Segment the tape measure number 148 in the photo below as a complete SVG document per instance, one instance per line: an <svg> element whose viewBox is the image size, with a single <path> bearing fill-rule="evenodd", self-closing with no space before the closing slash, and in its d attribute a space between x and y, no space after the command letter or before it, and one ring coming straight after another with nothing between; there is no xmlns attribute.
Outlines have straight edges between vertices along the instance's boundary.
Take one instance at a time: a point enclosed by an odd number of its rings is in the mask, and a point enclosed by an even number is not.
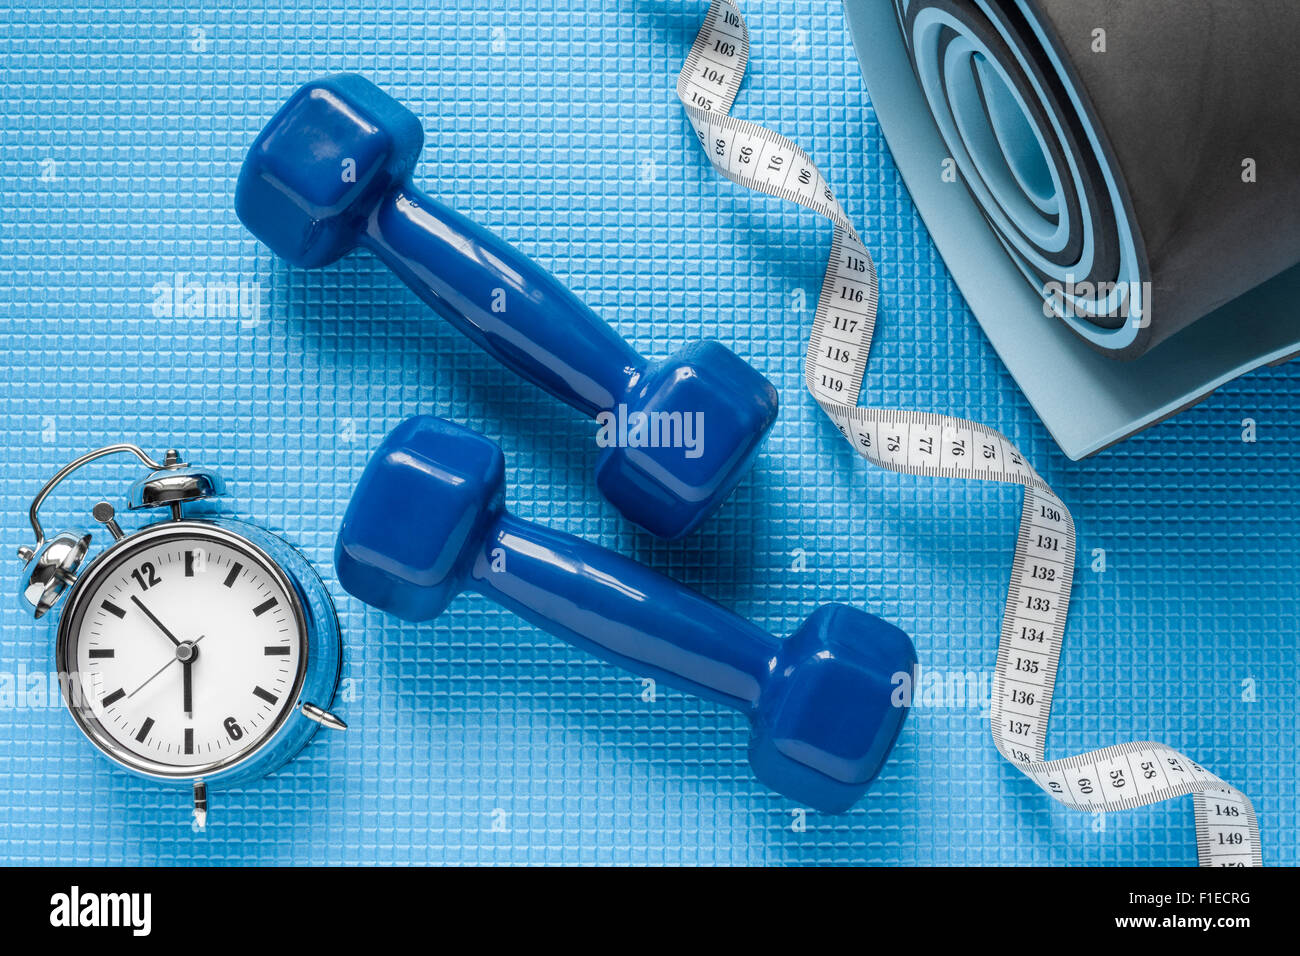
<svg viewBox="0 0 1300 956"><path fill-rule="evenodd" d="M677 93L714 169L740 185L808 207L833 223L834 237L806 357L806 385L823 409L862 456L882 468L917 476L998 481L1023 485L1024 499L994 675L990 717L993 740L1001 754L1052 797L1075 810L1094 812L1122 810L1193 794L1199 860L1203 866L1261 866L1259 829L1250 799L1176 750L1154 742L1125 743L1067 758L1045 760L1046 735L1063 641L1075 560L1075 533L1071 513L1021 454L1001 433L977 423L930 413L858 407L877 312L878 282L872 258L822 174L803 150L779 134L729 114L746 72L749 50L748 29L735 0L714 0L679 77Z"/></svg>

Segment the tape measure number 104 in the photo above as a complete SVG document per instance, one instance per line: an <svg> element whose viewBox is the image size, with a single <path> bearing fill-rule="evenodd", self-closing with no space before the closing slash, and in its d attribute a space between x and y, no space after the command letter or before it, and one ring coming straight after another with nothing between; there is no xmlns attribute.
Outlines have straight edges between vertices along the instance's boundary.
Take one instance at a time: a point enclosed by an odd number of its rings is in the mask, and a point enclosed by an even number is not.
<svg viewBox="0 0 1300 956"><path fill-rule="evenodd" d="M806 383L816 400L858 452L876 465L909 475L1008 482L1023 486L1025 494L996 663L990 717L994 742L1001 754L1055 799L1074 809L1091 812L1123 810L1184 795L1193 794L1199 859L1203 866L1261 866L1259 833L1253 805L1245 795L1172 748L1153 742L1126 743L1063 759L1045 760L1045 741L1063 640L1075 560L1075 533L1070 512L1014 446L997 431L976 423L935 414L857 407L876 317L878 286L873 260L821 172L802 149L772 131L729 115L745 74L749 50L748 30L734 0L714 0L680 75L677 92L708 158L719 173L745 187L795 202L826 217L835 230L806 360Z"/></svg>

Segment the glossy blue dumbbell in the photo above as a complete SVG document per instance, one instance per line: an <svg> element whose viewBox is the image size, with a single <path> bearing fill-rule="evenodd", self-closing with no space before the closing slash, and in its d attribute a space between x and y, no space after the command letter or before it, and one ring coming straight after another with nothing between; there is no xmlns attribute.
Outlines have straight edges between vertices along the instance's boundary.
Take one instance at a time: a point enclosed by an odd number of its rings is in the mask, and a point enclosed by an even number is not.
<svg viewBox="0 0 1300 956"><path fill-rule="evenodd" d="M515 518L503 509L504 461L498 445L473 431L435 417L419 416L400 424L374 453L353 494L336 545L336 565L342 587L368 604L415 622L436 618L460 590L474 590L566 641L634 672L739 709L751 719L750 759L755 775L768 787L825 813L846 811L867 789L889 754L907 713L891 699L898 677L912 674L917 659L910 640L901 630L870 614L840 604L821 607L788 640L778 640L702 595L635 562L581 539Z"/></svg>
<svg viewBox="0 0 1300 956"><path fill-rule="evenodd" d="M596 466L599 490L627 517L658 536L672 539L689 533L723 502L748 470L777 413L777 394L769 381L716 341L696 344L664 362L648 363L537 263L486 230L416 190L407 179L420 153L424 133L416 116L361 76L340 75L308 83L296 92L256 138L245 161L236 187L236 211L247 228L290 263L307 268L327 265L360 245L373 251L427 303L505 365L601 423L604 449Z"/></svg>

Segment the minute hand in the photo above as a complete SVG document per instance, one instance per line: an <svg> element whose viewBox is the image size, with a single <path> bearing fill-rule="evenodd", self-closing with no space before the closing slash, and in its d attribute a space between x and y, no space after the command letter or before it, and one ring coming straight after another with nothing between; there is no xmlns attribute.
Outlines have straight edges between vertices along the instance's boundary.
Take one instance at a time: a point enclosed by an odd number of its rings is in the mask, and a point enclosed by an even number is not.
<svg viewBox="0 0 1300 956"><path fill-rule="evenodd" d="M179 646L182 642L176 637L169 630L146 606L137 596L132 595L131 600L175 646Z"/></svg>

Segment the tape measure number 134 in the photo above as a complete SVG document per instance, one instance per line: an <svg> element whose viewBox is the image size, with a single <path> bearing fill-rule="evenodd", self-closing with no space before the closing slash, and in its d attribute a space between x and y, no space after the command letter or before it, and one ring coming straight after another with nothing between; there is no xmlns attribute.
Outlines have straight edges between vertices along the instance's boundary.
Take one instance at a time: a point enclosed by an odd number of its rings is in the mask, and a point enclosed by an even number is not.
<svg viewBox="0 0 1300 956"><path fill-rule="evenodd" d="M1001 433L977 423L930 413L858 407L876 316L879 286L872 258L822 174L803 150L775 132L729 115L745 74L749 50L748 29L735 0L714 0L679 77L677 93L714 169L740 185L808 207L832 222L834 237L806 357L806 385L857 452L878 466L911 475L1006 482L1022 485L1025 493L994 675L990 717L993 740L1001 754L1056 800L1074 809L1093 813L1126 809L1193 794L1199 860L1203 866L1261 866L1259 829L1250 799L1173 748L1150 742L1125 743L1067 758L1045 759L1045 743L1065 629L1075 558L1075 533L1071 513L1021 454Z"/></svg>

